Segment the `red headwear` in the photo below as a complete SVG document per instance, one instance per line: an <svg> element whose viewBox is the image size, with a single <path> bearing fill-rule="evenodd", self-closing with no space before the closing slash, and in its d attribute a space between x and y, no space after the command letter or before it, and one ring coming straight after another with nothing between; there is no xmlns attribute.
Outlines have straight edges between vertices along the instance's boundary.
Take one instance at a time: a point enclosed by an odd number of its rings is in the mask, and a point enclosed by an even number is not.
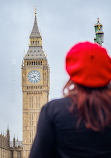
<svg viewBox="0 0 111 158"><path fill-rule="evenodd" d="M106 49L101 46L98 45L98 44L87 42L83 42L85 43L79 43L73 46L69 52L67 53L66 60L66 69L69 75L71 80L81 85L88 87L102 87L106 85L110 82L111 78L111 60L107 53Z"/></svg>

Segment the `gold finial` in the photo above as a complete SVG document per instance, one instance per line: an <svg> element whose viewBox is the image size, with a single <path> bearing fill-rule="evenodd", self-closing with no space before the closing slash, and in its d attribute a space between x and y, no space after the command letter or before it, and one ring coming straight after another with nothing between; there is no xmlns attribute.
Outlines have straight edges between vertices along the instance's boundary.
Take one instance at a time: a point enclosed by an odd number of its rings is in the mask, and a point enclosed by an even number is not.
<svg viewBox="0 0 111 158"><path fill-rule="evenodd" d="M22 52L24 52L23 55L24 58L25 56L25 50Z"/></svg>
<svg viewBox="0 0 111 158"><path fill-rule="evenodd" d="M97 18L97 22L99 23L99 18Z"/></svg>
<svg viewBox="0 0 111 158"><path fill-rule="evenodd" d="M100 26L102 25L98 25L99 30L100 30Z"/></svg>
<svg viewBox="0 0 111 158"><path fill-rule="evenodd" d="M35 17L36 15L36 9L37 11L36 6L35 4L35 10L34 8L35 12Z"/></svg>

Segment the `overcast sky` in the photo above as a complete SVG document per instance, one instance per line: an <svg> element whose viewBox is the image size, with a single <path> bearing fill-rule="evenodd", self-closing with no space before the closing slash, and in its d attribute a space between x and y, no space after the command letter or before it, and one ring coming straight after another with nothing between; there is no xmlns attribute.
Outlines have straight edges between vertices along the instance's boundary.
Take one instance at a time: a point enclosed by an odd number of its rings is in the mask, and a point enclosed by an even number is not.
<svg viewBox="0 0 111 158"><path fill-rule="evenodd" d="M48 61L50 68L50 97L49 95L50 100L62 97L62 89L65 84L69 78L65 71L64 60L65 62L65 56L68 50L76 43L82 41L89 41L93 42L95 35L94 26L97 21L97 17L99 17L100 21L103 25L104 37L104 41L103 46L107 48L109 55L111 56L111 0L49 0L1 0L0 3L0 60L1 58L0 65L0 128L5 135L8 124L10 129L11 141L15 133L15 137L22 141L22 99L21 76L21 67L23 56L24 49L26 54L27 53L29 42L29 33L31 32L34 22L34 10L36 4L37 10L37 20L38 26L41 31L42 35L42 39L43 49L47 55ZM12 104L12 65L15 69L14 76L16 80L15 83L15 92L16 90L15 99L15 105ZM12 59L16 59L16 64L12 64Z"/></svg>

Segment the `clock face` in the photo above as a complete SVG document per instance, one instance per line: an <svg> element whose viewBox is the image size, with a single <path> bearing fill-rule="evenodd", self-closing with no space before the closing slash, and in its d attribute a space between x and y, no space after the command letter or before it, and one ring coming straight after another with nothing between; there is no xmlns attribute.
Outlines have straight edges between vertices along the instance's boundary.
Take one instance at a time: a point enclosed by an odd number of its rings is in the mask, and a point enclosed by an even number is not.
<svg viewBox="0 0 111 158"><path fill-rule="evenodd" d="M40 71L39 73L37 70L33 70L29 72L28 75L28 80L32 83L36 83L40 81L41 77Z"/></svg>

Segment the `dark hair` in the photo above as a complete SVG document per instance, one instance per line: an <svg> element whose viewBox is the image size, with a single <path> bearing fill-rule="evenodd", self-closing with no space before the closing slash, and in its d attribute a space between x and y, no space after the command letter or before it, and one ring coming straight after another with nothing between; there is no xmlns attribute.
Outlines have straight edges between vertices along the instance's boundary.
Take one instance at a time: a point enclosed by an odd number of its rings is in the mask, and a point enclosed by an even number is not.
<svg viewBox="0 0 111 158"><path fill-rule="evenodd" d="M110 126L111 122L111 90L110 85L104 86L106 87L96 88L90 88L79 85L70 80L69 80L65 86L63 90L64 97L65 96L67 96L72 98L73 102L69 110L73 113L76 104L79 115L79 118L77 124L77 126L78 128L81 121L82 120L84 120L86 128L90 128L95 131L100 131L104 129L105 127ZM67 95L64 93L65 89L69 90L68 91ZM74 88L72 89L70 89L72 84L73 86L74 84Z"/></svg>

